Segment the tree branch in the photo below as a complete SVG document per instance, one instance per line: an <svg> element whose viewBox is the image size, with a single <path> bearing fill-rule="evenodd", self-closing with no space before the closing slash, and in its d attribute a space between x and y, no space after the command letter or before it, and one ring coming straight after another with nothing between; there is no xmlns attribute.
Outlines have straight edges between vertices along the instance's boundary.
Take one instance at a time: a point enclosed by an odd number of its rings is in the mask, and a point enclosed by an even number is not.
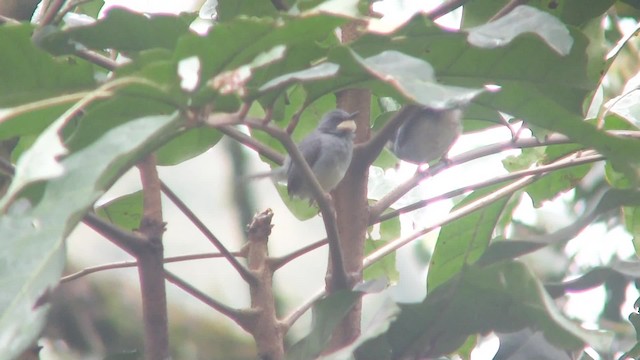
<svg viewBox="0 0 640 360"><path fill-rule="evenodd" d="M256 315L256 311L245 311L232 308L210 297L167 270L164 270L164 275L167 280L175 285L195 298L201 301L215 310L228 317L246 331L250 332L251 325Z"/></svg>
<svg viewBox="0 0 640 360"><path fill-rule="evenodd" d="M126 252L134 257L146 246L147 240L146 238L136 233L124 230L117 226L103 219L94 213L87 213L84 217L82 221L99 234L119 247Z"/></svg>
<svg viewBox="0 0 640 360"><path fill-rule="evenodd" d="M306 246L292 252L284 256L276 258L271 258L271 266L275 271L285 265L289 262L305 254L323 246L329 243L326 238Z"/></svg>
<svg viewBox="0 0 640 360"><path fill-rule="evenodd" d="M64 276L60 279L60 283L69 282L94 273L108 270L128 268L139 266L137 261L121 261L123 262L118 262L88 267L68 275ZM170 257L166 257L162 260L165 264L169 263L214 258L221 258L224 256L219 253L203 253L201 254L193 254ZM246 256L241 252L235 252L233 256L241 257Z"/></svg>
<svg viewBox="0 0 640 360"><path fill-rule="evenodd" d="M165 183L161 182L161 190L183 213L200 231L218 250L232 266L233 266L243 279L249 283L255 282L256 280L255 276L242 265L222 243L194 213Z"/></svg>
<svg viewBox="0 0 640 360"><path fill-rule="evenodd" d="M230 137L249 148L255 151L259 154L280 165L282 165L284 160L284 156L272 148L266 145L247 135L235 128L229 125L217 127L222 133Z"/></svg>
<svg viewBox="0 0 640 360"><path fill-rule="evenodd" d="M274 138L281 142L287 151L293 163L301 169L303 174L304 179L310 186L312 194L320 210L327 234L328 241L331 260L336 268L333 280L336 289L342 289L347 288L348 282L341 251L334 209L330 198L325 194L309 166L288 133L287 132L269 125L262 121L246 117L242 123L250 127L263 131ZM239 118L237 114L226 114L226 118L219 117L215 118L211 117L205 119L205 123L209 126L216 127L237 123L241 123L242 119Z"/></svg>
<svg viewBox="0 0 640 360"><path fill-rule="evenodd" d="M170 358L166 293L165 280L163 274L164 269L162 236L165 230L165 224L163 220L161 198L160 181L157 170L155 155L148 155L138 165L141 178L143 197L143 214L140 224L140 231L148 239L145 246L136 255L141 291L144 328L144 350L145 358L150 360Z"/></svg>
<svg viewBox="0 0 640 360"><path fill-rule="evenodd" d="M413 117L415 113L420 111L420 108L412 106L404 106L399 110L397 111L393 118L386 123L371 139L364 143L358 145L354 150L354 157L352 163L360 167L367 167L373 163L388 142L405 120Z"/></svg>
<svg viewBox="0 0 640 360"><path fill-rule="evenodd" d="M543 175L551 171L595 162L605 160L605 156L599 155L585 156L577 159L571 162L561 163L555 163L548 165L541 166L531 169L513 172L471 185L453 190L428 199L421 200L393 211L382 214L377 221L373 220L372 225L376 223L385 221L398 216L424 207L432 203L464 194L468 192L498 184L504 182L514 180L531 175Z"/></svg>
<svg viewBox="0 0 640 360"><path fill-rule="evenodd" d="M511 0L493 16L490 18L488 22L491 22L496 20L504 16L510 12L516 7L527 3L530 0Z"/></svg>
<svg viewBox="0 0 640 360"><path fill-rule="evenodd" d="M486 156L512 149L520 148L520 149L532 147L571 143L570 139L563 135L557 134L553 134L544 140L540 140L535 138L518 139L514 141L510 140L502 143L493 144L474 149L454 157L448 159L448 161L438 163L424 171L417 171L414 176L388 193L373 205L370 210L370 223L375 223L376 219L388 208L427 177L430 177L443 170L449 167L458 165Z"/></svg>
<svg viewBox="0 0 640 360"><path fill-rule="evenodd" d="M284 359L284 335L277 317L275 299L273 292L273 270L270 265L268 255L268 241L272 227L271 222L273 214L270 208L254 217L248 228L248 244L247 263L249 268L258 278L257 282L250 284L251 309L257 312L251 331L257 346L260 358L269 359Z"/></svg>

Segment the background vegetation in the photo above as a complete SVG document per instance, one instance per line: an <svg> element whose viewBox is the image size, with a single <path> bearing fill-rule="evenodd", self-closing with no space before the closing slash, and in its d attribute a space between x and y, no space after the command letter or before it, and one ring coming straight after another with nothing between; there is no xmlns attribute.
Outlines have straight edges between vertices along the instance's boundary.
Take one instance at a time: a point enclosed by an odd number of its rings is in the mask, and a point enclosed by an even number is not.
<svg viewBox="0 0 640 360"><path fill-rule="evenodd" d="M0 1L0 235L0 358L11 359L37 351L36 343L56 336L78 357L162 359L166 358L391 359L469 358L472 351L496 335L501 343L495 359L629 358L640 357L638 308L624 307L625 295L638 296L635 286L640 267L636 255L610 249L624 242L637 248L640 160L636 74L638 67L638 3L628 0L449 1L425 13L400 1L388 1L384 18L366 1L232 1L206 2L199 14L146 15L114 7L96 21L101 1L45 1L30 23L36 2ZM291 199L278 187L290 212L304 220L320 214L326 233L302 232L296 236L317 241L307 246L293 246L288 256L268 257L273 211L252 206L251 187L243 180L247 150L256 152L273 165L281 163L286 151L296 160L295 142L315 127L322 113L336 107L359 112L355 155L348 174L330 198L317 196L317 207ZM467 102L464 134L488 134L498 128L512 135L508 140L495 142L487 135L485 145L452 156L449 161L420 167L407 180L383 191L367 186L395 172L399 162L384 147L403 119L403 105L410 102L440 109ZM178 167L219 144L224 138L242 145L231 157L237 194L234 198L247 229L242 248L232 249L159 176L158 167ZM166 262L191 260L222 257L239 275L237 282L249 288L250 304L222 302L164 267ZM328 246L326 286L290 311L282 311L273 273L322 246ZM67 277L66 239L82 222L136 260L131 264L108 264ZM424 262L426 297L417 303L404 303L389 295L398 282L396 250L415 243L438 228L436 247L414 246L411 251ZM163 201L179 209L213 246L217 253L170 257L163 255L164 228L174 220L163 215ZM229 319L249 336L229 339L218 325L204 324L166 303L166 280ZM116 294L120 284L99 288L73 280L87 273L124 266L137 266L142 318ZM595 265L579 261L578 235L604 224L604 233L624 234ZM415 187L461 168L466 185L437 195L398 202ZM562 204L569 220L553 231L542 221L522 221L517 212L530 202L536 209L554 200ZM595 288L605 289L606 301L586 304L596 320L587 324L569 314L565 305L573 293ZM105 203L96 201L132 167L139 171L141 189ZM503 169L487 177L473 175L471 162L501 153ZM415 211L448 200L456 205L447 213L402 223ZM313 317L304 337L295 340L288 330L309 310ZM434 20L461 8L461 30L438 26ZM593 246L604 239L591 237L584 246ZM377 305L362 307L362 298ZM223 190L208 187L199 193Z"/></svg>

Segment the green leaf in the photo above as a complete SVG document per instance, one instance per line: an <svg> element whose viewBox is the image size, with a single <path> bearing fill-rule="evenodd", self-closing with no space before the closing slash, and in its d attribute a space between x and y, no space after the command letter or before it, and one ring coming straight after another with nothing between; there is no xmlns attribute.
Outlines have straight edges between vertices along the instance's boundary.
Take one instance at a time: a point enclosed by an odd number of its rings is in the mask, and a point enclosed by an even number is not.
<svg viewBox="0 0 640 360"><path fill-rule="evenodd" d="M614 0L567 0L559 1L537 0L527 1L527 4L555 16L568 25L581 26L598 17L602 16L615 2ZM509 2L509 0L490 0L492 1L474 2L469 2L465 4L463 14L463 26L466 27L479 25L485 23Z"/></svg>
<svg viewBox="0 0 640 360"><path fill-rule="evenodd" d="M14 137L36 134L42 131L72 106L72 103L69 101L55 104L40 106L33 103L13 108L0 109L0 140L8 139Z"/></svg>
<svg viewBox="0 0 640 360"><path fill-rule="evenodd" d="M54 53L71 53L79 48L86 47L92 49L112 49L127 53L134 53L142 50L156 48L174 49L179 38L190 32L189 27L194 18L193 14L172 15L160 14L147 15L134 12L123 8L113 7L108 12L105 17L90 25L73 27L63 31L51 31L50 33L41 35L39 42L45 48Z"/></svg>
<svg viewBox="0 0 640 360"><path fill-rule="evenodd" d="M386 298L376 299L376 302L381 304L374 312L369 322L363 324L360 335L346 346L339 350L330 354L320 357L321 360L348 360L353 359L353 355L357 353L358 359L371 359L382 360L390 358L390 353L388 347L382 349L376 346L377 338L387 332L392 321L396 319L400 309L396 304L384 295L377 296Z"/></svg>
<svg viewBox="0 0 640 360"><path fill-rule="evenodd" d="M218 0L217 10L218 14L217 20L222 23L233 20L239 17L270 17L274 18L278 16L279 13L272 2L259 0L247 0L243 1L229 0Z"/></svg>
<svg viewBox="0 0 640 360"><path fill-rule="evenodd" d="M387 50L371 57L363 58L353 52L354 58L368 71L380 80L388 83L399 91L406 97L426 106L436 109L448 109L461 104L465 104L485 90L480 88L466 88L442 85L436 81L434 70L430 64L418 58L413 57L394 50Z"/></svg>
<svg viewBox="0 0 640 360"><path fill-rule="evenodd" d="M252 62L260 54L281 45L286 46L286 61L278 61L255 71L248 80L247 95L251 99L258 95L257 89L268 81L281 75L308 68L310 63L316 60L327 52L319 45L329 37L335 38L332 31L346 21L345 19L325 14L305 17L296 17L286 16L277 20L265 18L237 18L228 22L216 24L206 36L192 35L185 36L179 41L174 58L178 60L196 56L200 62L200 80L197 103L209 101L216 96L211 88L203 87L209 80L226 71L232 71Z"/></svg>
<svg viewBox="0 0 640 360"><path fill-rule="evenodd" d="M608 349L612 338L606 334L587 331L563 317L538 280L522 263L510 262L483 268L472 266L429 293L423 303L402 305L398 319L393 323L387 335L387 339L393 350L394 358L435 357L453 352L463 344L469 335L486 333L491 331L502 332L511 332L528 327L539 329L544 333L546 339L560 348L571 350L581 349L585 343L596 349Z"/></svg>
<svg viewBox="0 0 640 360"><path fill-rule="evenodd" d="M553 171L537 180L533 183L524 189L532 199L534 207L538 208L542 206L544 201L551 200L555 198L565 191L575 188L592 167L591 163L583 165L570 167ZM545 158L543 163L549 163L573 153L581 149L581 146L571 145L558 145L545 148Z"/></svg>
<svg viewBox="0 0 640 360"><path fill-rule="evenodd" d="M0 107L6 107L20 104L52 96L73 92L93 86L95 82L91 65L83 60L72 58L55 58L40 49L36 48L31 39L33 28L29 23L11 26L0 26L0 48L4 50L0 51Z"/></svg>
<svg viewBox="0 0 640 360"><path fill-rule="evenodd" d="M385 277L392 283L398 281L399 275L396 266L396 261L395 252L392 252L365 269L363 276L365 280L369 280L378 278ZM401 230L399 217L396 217L380 223L380 238L374 240L369 236L365 241L365 255L371 254L376 250L389 242L398 238Z"/></svg>
<svg viewBox="0 0 640 360"><path fill-rule="evenodd" d="M337 64L329 63L323 63L307 69L282 75L276 78L271 80L260 87L258 91L264 91L295 82L299 82L320 79L333 76L337 74L339 67Z"/></svg>
<svg viewBox="0 0 640 360"><path fill-rule="evenodd" d="M564 56L570 53L573 41L566 26L555 17L545 12L540 11L533 7L525 5L521 5L516 7L504 16L498 19L480 26L468 29L468 42L476 47L493 48L507 45L515 38L525 33L533 33L539 36L553 49L559 54Z"/></svg>
<svg viewBox="0 0 640 360"><path fill-rule="evenodd" d="M508 201L508 196L500 199L442 227L431 259L427 279L427 292L431 291L453 277L465 267L479 259L487 248L497 222ZM493 192L498 186L476 191L469 195L453 209L457 208Z"/></svg>
<svg viewBox="0 0 640 360"><path fill-rule="evenodd" d="M325 348L328 343L335 328L355 305L359 299L362 293L347 291L340 291L330 295L326 298L319 300L313 307L311 331L310 334L296 343L287 351L287 360L306 360L316 358Z"/></svg>
<svg viewBox="0 0 640 360"><path fill-rule="evenodd" d="M64 267L65 257L65 239L89 208L110 185L139 159L147 154L174 132L181 122L180 116L148 116L134 120L110 130L99 139L80 151L71 154L56 165L63 170L56 178L45 177L44 192L37 204L30 204L24 199L14 201L9 211L0 217L0 233L7 236L0 252L0 257L12 261L0 261L0 333L4 335L0 341L0 353L7 358L14 358L35 340L42 328L48 306L46 295L57 283ZM57 143L49 140L44 141L39 138L29 151L42 153L50 146L58 147ZM18 166L23 173L30 173L32 168L40 167L42 156L36 161L20 160ZM55 123L40 136L45 139L58 132L59 124ZM49 153L50 161L56 161L55 154ZM30 182L42 180L31 176Z"/></svg>
<svg viewBox="0 0 640 360"><path fill-rule="evenodd" d="M310 205L309 201L296 198L290 198L288 194L286 185L280 184L276 184L276 188L281 198L289 210L297 219L302 221L307 220L317 215L319 211L317 207Z"/></svg>
<svg viewBox="0 0 640 360"><path fill-rule="evenodd" d="M158 165L166 166L175 165L199 155L211 148L222 138L222 134L217 129L209 128L195 128L186 131L164 145L156 152Z"/></svg>
<svg viewBox="0 0 640 360"><path fill-rule="evenodd" d="M96 212L99 216L123 229L131 231L139 228L143 213L143 194L141 190L112 200L104 204L97 208Z"/></svg>

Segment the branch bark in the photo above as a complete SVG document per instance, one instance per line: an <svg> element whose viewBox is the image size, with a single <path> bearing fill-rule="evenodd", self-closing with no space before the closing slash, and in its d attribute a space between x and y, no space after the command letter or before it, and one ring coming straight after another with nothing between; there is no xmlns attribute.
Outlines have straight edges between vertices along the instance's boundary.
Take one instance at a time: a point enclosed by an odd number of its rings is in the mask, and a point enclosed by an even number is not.
<svg viewBox="0 0 640 360"><path fill-rule="evenodd" d="M144 330L144 343L145 359L153 360L170 358L169 346L166 289L164 275L162 235L164 231L164 225L162 213L160 182L156 166L156 160L154 155L149 155L138 165L140 172L143 191L143 215L139 230L147 239L147 246L143 247L136 255L141 289Z"/></svg>
<svg viewBox="0 0 640 360"><path fill-rule="evenodd" d="M284 359L284 335L281 324L277 317L275 300L272 283L273 271L268 256L268 240L272 227L271 222L273 214L270 208L255 216L248 228L248 246L247 261L249 269L254 273L258 280L250 285L251 309L258 312L251 330L256 343L260 358L275 360Z"/></svg>

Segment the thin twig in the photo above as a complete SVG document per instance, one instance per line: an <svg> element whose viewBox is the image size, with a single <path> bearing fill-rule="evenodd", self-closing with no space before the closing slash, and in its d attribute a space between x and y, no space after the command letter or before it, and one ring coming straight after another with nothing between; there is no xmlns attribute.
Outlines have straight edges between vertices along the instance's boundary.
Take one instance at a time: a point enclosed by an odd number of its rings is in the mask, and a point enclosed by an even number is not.
<svg viewBox="0 0 640 360"><path fill-rule="evenodd" d="M367 167L372 164L379 155L388 141L402 124L406 120L413 117L415 112L421 111L419 107L411 106L404 106L369 140L366 142L358 145L354 148L353 163L363 167Z"/></svg>
<svg viewBox="0 0 640 360"><path fill-rule="evenodd" d="M370 266L392 252L434 230L466 215L503 197L511 194L530 184L538 178L540 174L532 173L528 175L521 174L521 178L506 186L451 212L447 216L440 220L436 220L433 224L424 228L405 238L396 240L388 243L369 255L364 260L363 265L364 269ZM283 322L283 326L286 330L319 299L326 295L326 290L322 289L292 312ZM583 163L582 159L563 159L553 164L547 165L546 170L547 172L551 166L564 166L565 164L578 165ZM584 162L601 160L600 155L590 155Z"/></svg>
<svg viewBox="0 0 640 360"><path fill-rule="evenodd" d="M280 268L285 265L289 262L305 254L321 247L329 243L328 242L327 238L320 240L301 248L281 257L275 258L271 258L271 265L274 271L278 270Z"/></svg>
<svg viewBox="0 0 640 360"><path fill-rule="evenodd" d="M175 285L195 298L201 301L215 310L226 316L236 323L241 327L246 330L251 327L251 319L255 317L255 311L250 311L235 309L224 304L210 297L180 278L174 274L167 270L164 270L164 275L167 280Z"/></svg>
<svg viewBox="0 0 640 360"><path fill-rule="evenodd" d="M551 171L601 161L607 159L603 156L598 154L597 155L585 156L575 160L570 163L564 163L545 165L525 170L513 172L471 185L460 188L438 195L434 197L418 201L398 209L382 214L377 220L372 222L371 225L391 219L405 213L417 210L435 202L451 198L479 189L495 185L504 182L513 180L530 175L543 175Z"/></svg>
<svg viewBox="0 0 640 360"><path fill-rule="evenodd" d="M94 213L87 213L84 217L82 221L96 232L116 245L129 254L135 257L135 256L146 243L147 239L136 233L125 230L103 219Z"/></svg>
<svg viewBox="0 0 640 360"><path fill-rule="evenodd" d="M335 210L329 195L324 192L314 174L298 148L289 135L283 130L254 121L246 119L245 124L263 131L280 141L287 151L294 165L298 167L303 173L304 180L310 187L313 196L320 210L327 234L329 246L329 251L333 269L332 280L335 290L344 289L348 287L348 280L344 265L335 215Z"/></svg>
<svg viewBox="0 0 640 360"><path fill-rule="evenodd" d="M231 126L222 126L218 128L221 132L237 141L242 144L255 151L259 154L280 165L284 162L284 156L272 148L243 133L237 129Z"/></svg>
<svg viewBox="0 0 640 360"><path fill-rule="evenodd" d="M506 15L518 6L526 4L529 0L511 0L493 16L490 18L488 22L494 21Z"/></svg>
<svg viewBox="0 0 640 360"><path fill-rule="evenodd" d="M379 248L367 257L364 262L365 267L369 266L380 259L410 242L417 239L435 229L451 222L492 203L505 196L510 195L516 191L521 189L537 180L543 174L537 173L533 173L528 175L524 175L519 179L485 196L450 212L444 219L434 221L433 225L428 226L423 229L404 239L399 239L388 243ZM580 153L573 154L575 155L557 161L552 164L548 165L547 169L553 165L557 166L561 166L565 164L574 165L581 165L580 158ZM600 155L593 155L592 161L605 159Z"/></svg>
<svg viewBox="0 0 640 360"><path fill-rule="evenodd" d="M91 50L77 50L74 54L79 57L101 67L111 71L115 70L118 67L118 63L114 60L110 58Z"/></svg>
<svg viewBox="0 0 640 360"><path fill-rule="evenodd" d="M236 270L245 281L250 282L255 282L256 280L255 276L238 261L233 255L222 243L193 212L164 182L161 182L161 187L162 191L183 213L220 252L225 258Z"/></svg>
<svg viewBox="0 0 640 360"><path fill-rule="evenodd" d="M322 289L308 299L296 309L289 314L286 318L281 321L281 326L285 334L290 328L306 311L312 307L314 303L326 295L326 289Z"/></svg>
<svg viewBox="0 0 640 360"><path fill-rule="evenodd" d="M54 22L56 16L64 4L65 0L52 0L49 5L46 9L42 17L38 23L38 27L41 28Z"/></svg>
<svg viewBox="0 0 640 360"><path fill-rule="evenodd" d="M218 116L216 118L210 117L204 120L206 125L218 128L221 124L225 125L241 122L246 125L264 132L281 142L287 151L293 163L302 171L304 179L309 185L313 196L321 212L330 246L329 250L332 266L336 268L332 279L335 283L335 289L345 289L348 285L348 281L344 266L335 216L335 211L329 197L322 189L315 176L294 142L286 131L269 125L267 121L247 117L241 120L237 114L225 114L226 118Z"/></svg>
<svg viewBox="0 0 640 360"><path fill-rule="evenodd" d="M123 261L121 262L117 262L89 267L88 267L74 273L65 276L60 279L60 282L63 283L78 279L91 274L108 270L136 267L138 265L137 261ZM223 258L222 254L218 253L203 253L201 254L194 254L169 257L164 258L163 261L165 264L169 263L216 258ZM233 252L234 256L240 257L244 256L243 252Z"/></svg>
<svg viewBox="0 0 640 360"><path fill-rule="evenodd" d="M66 2L66 3L58 13L55 19L55 23L58 23L62 21L64 16L67 13L71 11L76 7L84 3L87 3L93 0L70 0Z"/></svg>
<svg viewBox="0 0 640 360"><path fill-rule="evenodd" d="M485 156L492 155L507 150L519 148L520 149L540 146L544 146L569 143L572 141L565 136L558 134L553 134L544 140L539 140L535 138L518 139L515 141L509 140L505 142L484 146L464 153L454 157L450 158L445 162L441 162L429 168L425 171L417 171L414 176L388 193L373 205L370 210L370 222L374 222L383 212L426 178L432 176L446 168L465 163Z"/></svg>

